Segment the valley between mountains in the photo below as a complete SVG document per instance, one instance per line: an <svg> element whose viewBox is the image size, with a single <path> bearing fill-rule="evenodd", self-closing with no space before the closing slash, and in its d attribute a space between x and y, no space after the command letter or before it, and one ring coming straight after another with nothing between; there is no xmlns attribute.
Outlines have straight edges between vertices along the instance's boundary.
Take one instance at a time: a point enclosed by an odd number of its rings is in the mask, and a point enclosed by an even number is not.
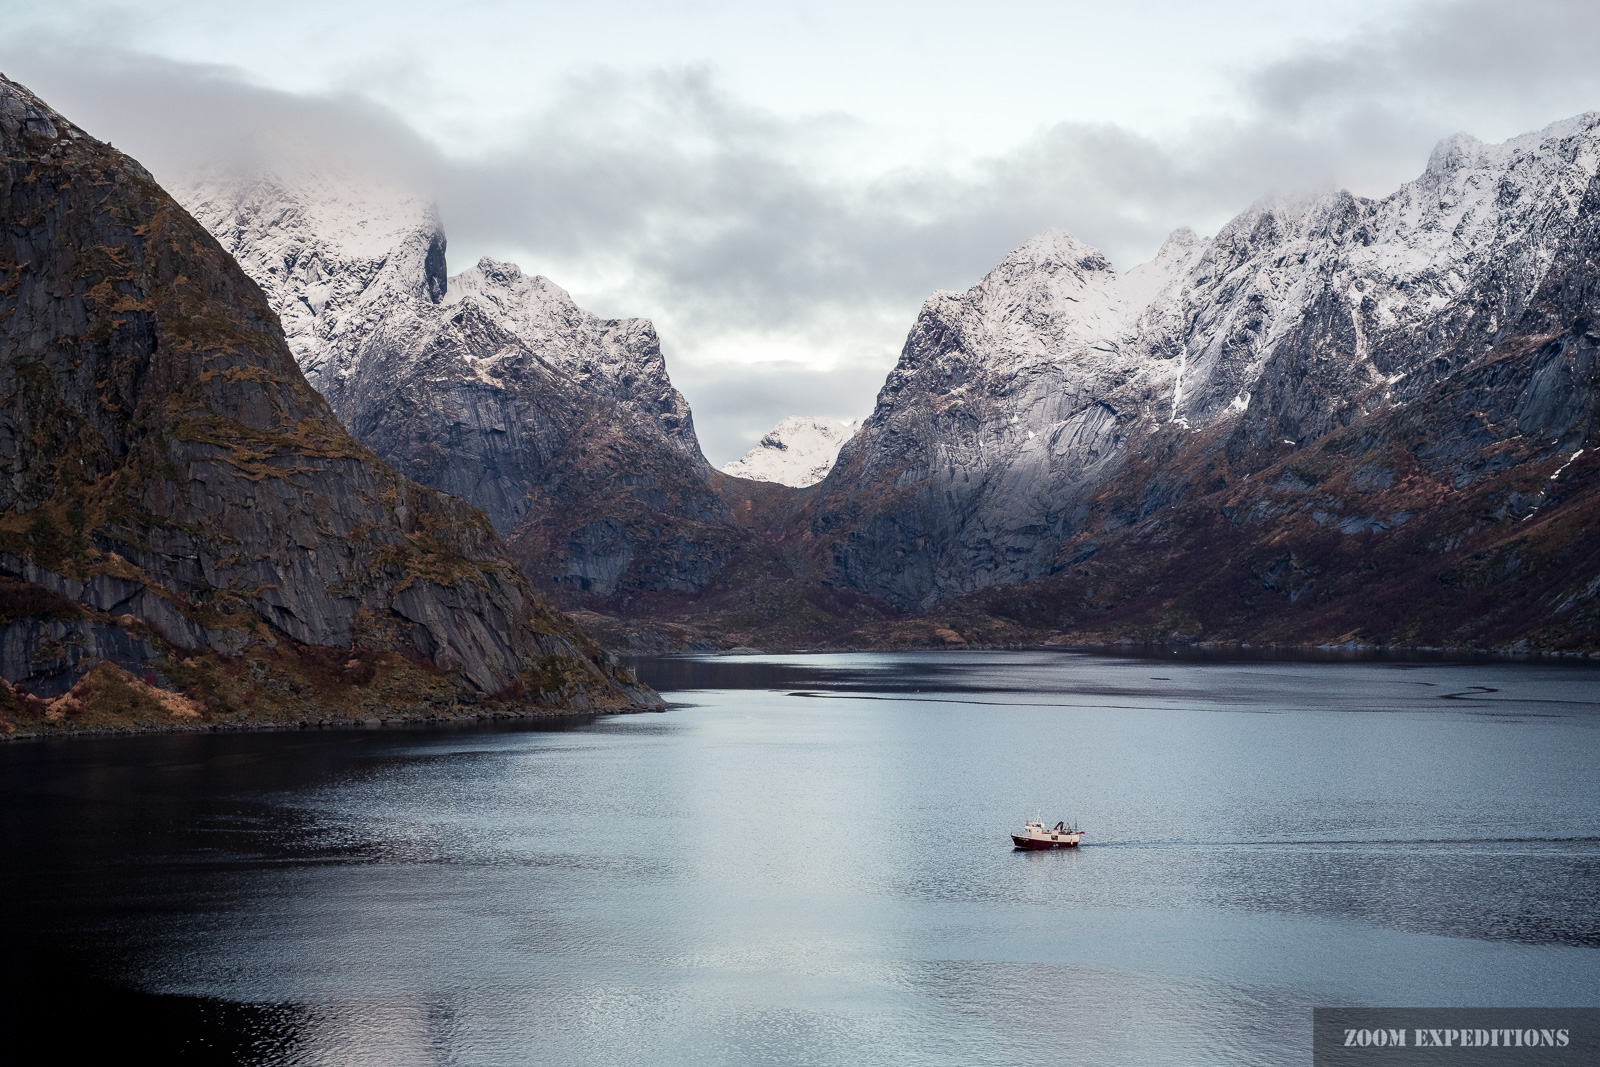
<svg viewBox="0 0 1600 1067"><path fill-rule="evenodd" d="M1594 527L1600 116L1589 113L1496 146L1459 135L1440 144L1417 179L1379 201L1340 193L1260 201L1208 239L1179 229L1151 262L1118 273L1098 251L1059 231L1034 237L965 293L937 292L926 301L868 419L854 432L790 418L746 459L717 472L700 456L689 406L671 384L654 330L646 320L596 320L551 281L489 260L449 277L444 232L427 202L318 169L194 180L178 196L265 289L307 374L359 439L404 473L483 507L534 583L612 645L631 648L858 647L1135 640L1594 650L1600 558Z"/></svg>
<svg viewBox="0 0 1600 1067"><path fill-rule="evenodd" d="M1372 645L1589 654L1600 650L1600 365L1600 114L1581 115L1496 146L1459 135L1440 144L1415 180L1377 201L1342 193L1261 200L1209 238L1177 230L1152 261L1119 273L1098 251L1059 231L1036 235L966 291L929 296L866 420L844 427L797 414L724 471L707 463L650 321L594 317L553 281L489 258L451 275L445 234L432 204L393 185L304 160L266 173L196 175L165 192L139 164L90 136L17 84L0 79L0 135L5 149L0 248L0 542L0 705L6 731L336 719L660 706L606 650L861 648L1112 642Z"/></svg>

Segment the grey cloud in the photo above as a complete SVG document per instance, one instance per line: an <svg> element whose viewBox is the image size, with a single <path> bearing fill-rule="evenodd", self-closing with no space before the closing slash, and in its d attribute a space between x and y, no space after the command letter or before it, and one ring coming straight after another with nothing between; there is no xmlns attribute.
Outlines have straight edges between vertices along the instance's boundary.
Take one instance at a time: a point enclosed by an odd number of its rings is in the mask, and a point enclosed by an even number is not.
<svg viewBox="0 0 1600 1067"><path fill-rule="evenodd" d="M1263 67L1246 78L1256 102L1266 114L1283 119L1318 119L1359 109L1388 112L1399 118L1418 115L1467 121L1476 118L1513 123L1517 132L1594 106L1600 75L1593 62L1594 42L1600 38L1600 8L1588 0L1530 0L1515 3L1467 0L1453 3L1432 2L1416 8L1401 23L1386 27L1371 27L1334 46L1306 52Z"/></svg>
<svg viewBox="0 0 1600 1067"><path fill-rule="evenodd" d="M109 51L47 52L0 53L7 74L23 82L91 133L128 151L163 179L170 180L196 169L212 167L250 170L275 164L290 148L323 155L398 176L413 175L420 189L436 184L440 154L391 110L352 92L333 96L302 96L249 85L228 67L185 64Z"/></svg>
<svg viewBox="0 0 1600 1067"><path fill-rule="evenodd" d="M505 129L472 157L447 156L412 129L398 112L354 91L332 96L294 96L247 85L231 72L109 52L9 51L0 61L88 128L128 149L167 179L199 164L251 165L297 140L354 159L437 196L454 250L494 250L555 278L617 276L613 289L578 294L603 315L654 315L713 460L732 459L786 413L850 416L865 412L922 299L934 288L966 288L1013 247L1047 227L1065 227L1127 267L1149 256L1178 224L1208 232L1266 192L1339 184L1378 195L1420 172L1435 139L1459 129L1503 137L1600 104L1600 76L1584 52L1600 34L1600 13L1589 4L1471 2L1423 6L1396 20L1240 73L1234 111L1161 141L1110 125L1060 124L1010 152L962 171L923 165L852 182L830 177L813 162L855 134L848 117L787 120L733 99L704 68L638 74L598 70L569 84L564 96ZM826 375L791 365L710 364L705 354L721 338L759 334L789 338L793 347L867 354Z"/></svg>

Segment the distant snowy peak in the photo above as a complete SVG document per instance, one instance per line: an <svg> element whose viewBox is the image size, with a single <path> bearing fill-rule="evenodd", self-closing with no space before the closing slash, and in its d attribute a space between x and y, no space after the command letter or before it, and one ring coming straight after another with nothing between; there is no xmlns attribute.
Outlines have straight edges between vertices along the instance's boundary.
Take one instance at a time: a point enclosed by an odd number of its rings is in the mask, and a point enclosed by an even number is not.
<svg viewBox="0 0 1600 1067"><path fill-rule="evenodd" d="M1228 462L1247 472L1372 413L1438 398L1440 383L1469 369L1507 339L1552 336L1587 318L1600 183L1600 113L1590 113L1493 146L1459 134L1441 143L1417 178L1377 200L1342 191L1259 200L1206 240L1178 230L1152 261L1119 273L1095 249L1057 230L1039 235L1006 256L970 290L934 293L924 305L862 431L815 494L816 534L831 540L835 565L857 588L910 604L1052 572L1063 539L1078 531L1102 488L1125 472L1131 456L1161 456L1153 436L1201 433L1226 442Z"/></svg>
<svg viewBox="0 0 1600 1067"><path fill-rule="evenodd" d="M1441 374L1452 364L1433 362L1442 350L1456 363L1517 321L1571 233L1585 195L1600 172L1600 112L1593 111L1493 146L1460 133L1439 143L1420 176L1381 200L1341 192L1261 199L1207 240L1184 228L1173 232L1154 259L1119 274L1098 250L1059 230L1042 233L1015 250L967 292L936 291L925 304L883 398L898 407L908 391L933 392L959 382L961 397L988 396L1004 419L1030 404L1019 374L1065 375L1053 387L1194 428L1241 414L1273 359L1301 350L1318 322L1333 332L1322 340L1343 363L1350 397L1429 363ZM1417 331L1428 322L1464 343L1419 342Z"/></svg>
<svg viewBox="0 0 1600 1067"><path fill-rule="evenodd" d="M178 186L187 206L202 221L229 220L233 226L243 228L272 228L316 235L319 244L342 259L382 259L417 230L432 231L440 228L436 212L428 199L380 181L331 170L239 175L226 172L205 172L192 177Z"/></svg>
<svg viewBox="0 0 1600 1067"><path fill-rule="evenodd" d="M541 275L528 276L515 264L482 257L475 266L457 274L451 280L445 303L475 300L499 323L510 332L529 338L544 336L568 336L596 318L577 307L567 291Z"/></svg>
<svg viewBox="0 0 1600 1067"><path fill-rule="evenodd" d="M770 431L742 459L728 463L722 468L724 473L737 477L778 483L795 487L806 487L821 481L832 468L842 447L860 426L859 420L839 420L808 416L790 416L783 419Z"/></svg>
<svg viewBox="0 0 1600 1067"><path fill-rule="evenodd" d="M1347 322L1337 346L1349 364L1352 386L1363 387L1431 365L1432 373L1411 383L1417 387L1484 348L1519 319L1572 230L1585 195L1600 170L1600 113L1588 113L1493 146L1459 133L1439 143L1422 174L1383 199L1366 199L1341 191L1308 198L1264 200L1230 221L1208 245L1184 286L1183 368L1175 386L1174 414L1194 426L1233 410L1233 401L1250 393L1276 354L1298 350L1309 321Z"/></svg>

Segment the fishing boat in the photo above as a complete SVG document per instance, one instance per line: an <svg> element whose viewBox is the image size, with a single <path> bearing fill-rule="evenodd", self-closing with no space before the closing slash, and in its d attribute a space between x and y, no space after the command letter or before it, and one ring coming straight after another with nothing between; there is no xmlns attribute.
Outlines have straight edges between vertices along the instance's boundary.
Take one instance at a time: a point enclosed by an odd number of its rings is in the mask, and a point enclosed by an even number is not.
<svg viewBox="0 0 1600 1067"><path fill-rule="evenodd" d="M1026 821L1024 831L1011 834L1015 849L1028 850L1078 847L1082 832L1080 828L1068 828L1064 821L1058 821L1053 828L1047 828L1041 818Z"/></svg>

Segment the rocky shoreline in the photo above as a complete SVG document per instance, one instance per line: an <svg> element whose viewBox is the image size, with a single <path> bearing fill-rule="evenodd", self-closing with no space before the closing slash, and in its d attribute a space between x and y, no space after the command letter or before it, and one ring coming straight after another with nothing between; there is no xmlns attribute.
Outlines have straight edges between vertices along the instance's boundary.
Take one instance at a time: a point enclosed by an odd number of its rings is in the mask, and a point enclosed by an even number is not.
<svg viewBox="0 0 1600 1067"><path fill-rule="evenodd" d="M806 620L801 612L790 612L771 625L748 626L748 614L714 609L669 618L625 617L580 610L572 612L577 624L618 655L883 652L940 649L1064 649L1114 652L1132 650L1306 654L1341 653L1467 657L1530 658L1559 662L1600 660L1600 646L1591 643L1568 647L1542 647L1525 640L1495 644L1376 641L1349 634L1280 639L1236 635L1200 636L1135 625L1097 630L1031 627L980 612L946 612L901 616L857 606L857 614Z"/></svg>
<svg viewBox="0 0 1600 1067"><path fill-rule="evenodd" d="M1600 652L1590 651L1387 645L1362 642L1291 644L1218 641L1144 642L1124 639L1100 641L1073 640L946 644L918 644L764 648L748 646L638 647L624 655L669 657L714 655L726 658L781 655L835 655L921 651L960 652L1007 651L1075 652L1117 657L1154 659L1174 655L1204 658L1297 662L1396 662L1561 664L1583 666L1600 663ZM413 708L393 707L378 715L367 710L341 714L270 717L239 716L203 721L174 717L171 722L130 717L123 721L100 721L89 727L75 721L18 723L0 718L0 741L15 741L185 733L215 733L432 726L465 727L515 721L586 718L667 711L667 702L621 706L543 706L497 703L492 706L467 702Z"/></svg>
<svg viewBox="0 0 1600 1067"><path fill-rule="evenodd" d="M362 718L325 717L318 719L286 720L244 720L201 724L171 723L133 724L89 728L73 727L61 729L18 729L13 733L0 732L0 743L79 738L126 737L171 734L283 732L310 730L346 730L391 727L466 727L508 722L565 719L588 719L617 715L663 712L667 707L663 706L635 706L616 708L579 708L573 707L511 708L488 711L463 708L459 711L426 713L401 711L385 716Z"/></svg>

